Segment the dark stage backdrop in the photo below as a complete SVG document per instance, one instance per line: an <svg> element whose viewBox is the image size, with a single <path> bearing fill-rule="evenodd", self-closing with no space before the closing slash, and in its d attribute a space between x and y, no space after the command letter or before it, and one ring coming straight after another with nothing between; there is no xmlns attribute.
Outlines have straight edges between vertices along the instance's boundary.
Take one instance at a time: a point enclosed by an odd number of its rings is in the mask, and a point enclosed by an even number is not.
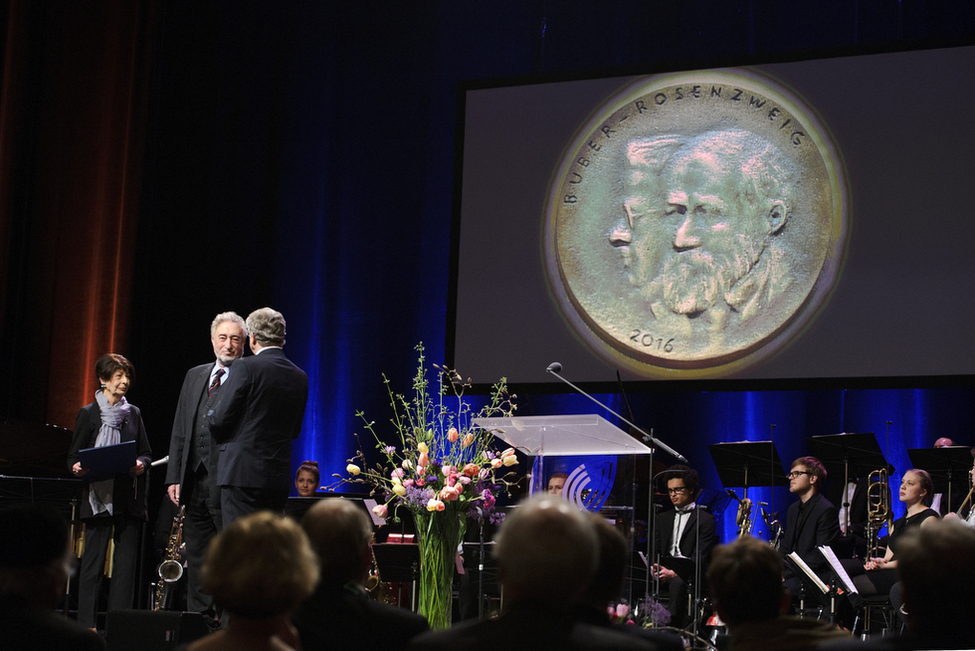
<svg viewBox="0 0 975 651"><path fill-rule="evenodd" d="M443 360L447 305L457 90L459 81L531 74L587 74L621 66L627 75L689 65L734 64L753 55L774 58L822 48L901 46L919 38L951 43L975 37L975 9L968 3L944 1L778 3L762 0L720 3L701 13L680 2L385 2L203 3L140 2L101 4L12 0L6 4L0 113L0 308L2 312L0 416L68 426L94 388L90 370L96 355L111 348L130 356L139 372L130 397L143 411L156 458L165 455L180 383L187 368L212 358L207 328L214 314L231 308L242 314L269 304L289 319L287 352L311 376L311 401L293 460L318 459L325 475L342 470L352 450L357 408L382 424L388 415L380 374L385 371L396 386L407 390L415 361L413 346L422 339L432 362ZM806 436L844 431L884 431L888 419L894 465L905 468L904 448L928 446L940 434L975 443L968 422L973 390L967 379L952 387L860 391L849 382L812 391L663 392L643 385L627 396L638 422L689 456L711 483L716 479L704 446L710 442L765 438L773 422L783 457L799 456ZM523 414L591 412L591 405L544 387L520 395ZM931 201L942 228L964 217L940 197Z"/></svg>

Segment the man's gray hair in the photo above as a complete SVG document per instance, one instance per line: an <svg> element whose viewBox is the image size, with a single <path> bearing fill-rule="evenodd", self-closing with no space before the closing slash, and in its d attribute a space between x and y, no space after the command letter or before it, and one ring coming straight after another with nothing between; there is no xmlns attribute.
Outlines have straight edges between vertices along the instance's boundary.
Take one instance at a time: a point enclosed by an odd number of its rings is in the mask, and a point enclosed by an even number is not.
<svg viewBox="0 0 975 651"><path fill-rule="evenodd" d="M501 579L506 591L514 599L534 598L553 603L566 604L576 599L589 584L596 569L598 549L598 541L595 529L585 512L569 501L553 495L536 495L522 504L503 523L496 540L496 551Z"/></svg>
<svg viewBox="0 0 975 651"><path fill-rule="evenodd" d="M268 307L254 310L247 318L246 323L250 333L261 346L281 346L285 345L286 323L282 313Z"/></svg>
<svg viewBox="0 0 975 651"><path fill-rule="evenodd" d="M237 324L241 329L245 340L248 336L248 327L244 319L234 311L227 311L219 314L215 316L211 324L210 331L211 337L214 337L216 328L223 322L231 322Z"/></svg>

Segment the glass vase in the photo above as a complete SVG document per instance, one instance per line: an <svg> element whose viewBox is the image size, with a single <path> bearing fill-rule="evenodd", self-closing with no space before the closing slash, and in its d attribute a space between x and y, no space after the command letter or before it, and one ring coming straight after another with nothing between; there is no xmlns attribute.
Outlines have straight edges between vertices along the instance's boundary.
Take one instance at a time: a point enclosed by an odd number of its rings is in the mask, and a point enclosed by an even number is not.
<svg viewBox="0 0 975 651"><path fill-rule="evenodd" d="M431 629L436 630L450 628L452 621L452 588L457 550L466 524L464 514L448 511L439 512L422 512L415 515L417 527L420 561L419 613L427 618Z"/></svg>

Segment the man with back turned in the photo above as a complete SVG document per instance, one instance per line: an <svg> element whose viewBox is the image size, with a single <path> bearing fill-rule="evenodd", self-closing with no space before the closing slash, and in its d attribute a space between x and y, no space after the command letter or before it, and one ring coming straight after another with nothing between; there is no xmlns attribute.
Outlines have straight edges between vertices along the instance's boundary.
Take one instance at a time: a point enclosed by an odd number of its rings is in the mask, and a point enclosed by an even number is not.
<svg viewBox="0 0 975 651"><path fill-rule="evenodd" d="M251 313L245 322L249 331L249 344L254 355L235 362L231 376L222 390L218 403L207 415L212 437L219 442L220 463L218 469L217 483L220 487L222 516L224 527L240 517L261 509L283 512L291 486L291 443L300 433L308 392L308 376L284 355L286 323L281 313L269 308L261 308Z"/></svg>

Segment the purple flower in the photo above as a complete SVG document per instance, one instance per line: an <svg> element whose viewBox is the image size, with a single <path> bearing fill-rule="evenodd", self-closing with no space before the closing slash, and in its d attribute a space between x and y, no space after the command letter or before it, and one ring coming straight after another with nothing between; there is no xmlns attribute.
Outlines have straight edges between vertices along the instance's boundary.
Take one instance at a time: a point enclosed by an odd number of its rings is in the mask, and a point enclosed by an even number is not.
<svg viewBox="0 0 975 651"><path fill-rule="evenodd" d="M424 488L419 488L414 486L406 487L407 495L401 499L407 507L417 509L415 510L425 509L429 500L435 497L435 493L431 490Z"/></svg>
<svg viewBox="0 0 975 651"><path fill-rule="evenodd" d="M484 509L487 511L492 511L496 503L496 499L492 493L490 489L486 489L481 493L484 503Z"/></svg>
<svg viewBox="0 0 975 651"><path fill-rule="evenodd" d="M385 455L390 455L395 454L396 450L395 446L386 446L383 451L387 454Z"/></svg>

